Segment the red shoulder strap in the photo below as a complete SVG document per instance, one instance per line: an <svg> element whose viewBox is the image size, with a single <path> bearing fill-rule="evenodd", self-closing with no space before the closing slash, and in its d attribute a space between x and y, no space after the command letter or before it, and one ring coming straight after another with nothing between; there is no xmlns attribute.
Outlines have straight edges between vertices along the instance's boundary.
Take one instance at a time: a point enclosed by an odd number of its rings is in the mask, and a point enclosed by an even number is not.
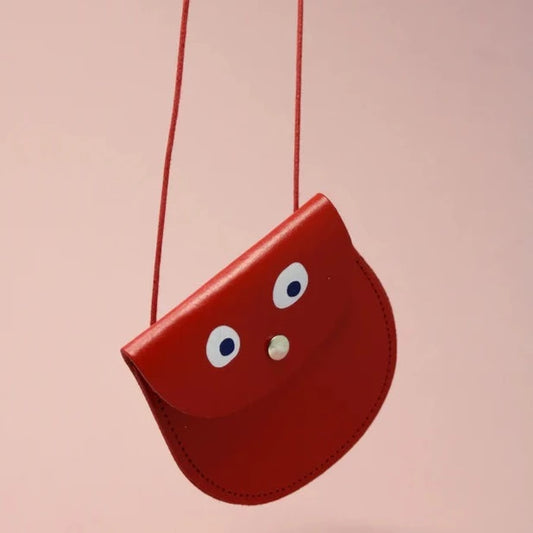
<svg viewBox="0 0 533 533"><path fill-rule="evenodd" d="M166 149L159 212L152 289L150 325L157 321L157 313L163 238L164 232L170 170L182 86L189 7L190 0L183 0L177 64L172 111ZM293 184L293 210L297 210L299 206L299 172L300 150L301 108L302 62L303 28L303 16L304 0L298 0L297 31L296 76L295 111Z"/></svg>

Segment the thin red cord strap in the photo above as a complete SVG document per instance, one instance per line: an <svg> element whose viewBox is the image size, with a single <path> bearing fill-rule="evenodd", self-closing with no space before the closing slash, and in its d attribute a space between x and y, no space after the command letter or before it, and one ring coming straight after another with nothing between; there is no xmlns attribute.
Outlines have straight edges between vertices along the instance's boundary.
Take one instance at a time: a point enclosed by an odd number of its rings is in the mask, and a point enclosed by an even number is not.
<svg viewBox="0 0 533 533"><path fill-rule="evenodd" d="M162 248L165 220L167 201L170 170L173 147L180 102L183 73L185 50L189 5L189 0L183 0L182 9L180 35L179 39L176 77L172 112L167 142L161 194L158 225L156 247L154 266L152 290L151 309L150 324L156 323L157 317L157 312Z"/></svg>
<svg viewBox="0 0 533 533"><path fill-rule="evenodd" d="M301 98L302 76L303 23L304 0L298 0L297 31L296 71L295 113L294 128L294 156L293 179L293 210L296 211L299 206L299 178L300 156L300 142L301 120Z"/></svg>
<svg viewBox="0 0 533 533"><path fill-rule="evenodd" d="M158 299L162 250L171 162L181 94L189 7L189 0L183 0L176 75L172 112L167 142L162 184L156 245L153 276L150 324L155 324L157 317ZM294 210L298 209L299 201L299 171L300 149L301 99L302 67L303 17L304 0L298 0L297 33L296 76L294 151L293 184L293 204Z"/></svg>

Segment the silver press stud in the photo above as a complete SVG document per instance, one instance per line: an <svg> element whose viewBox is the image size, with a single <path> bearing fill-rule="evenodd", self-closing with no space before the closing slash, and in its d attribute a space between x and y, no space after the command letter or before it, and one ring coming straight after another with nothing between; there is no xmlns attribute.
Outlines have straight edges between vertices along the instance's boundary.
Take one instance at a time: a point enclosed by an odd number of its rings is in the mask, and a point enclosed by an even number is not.
<svg viewBox="0 0 533 533"><path fill-rule="evenodd" d="M288 353L290 345L287 337L283 335L275 335L270 341L268 347L268 354L271 359L275 361L279 361L285 358Z"/></svg>

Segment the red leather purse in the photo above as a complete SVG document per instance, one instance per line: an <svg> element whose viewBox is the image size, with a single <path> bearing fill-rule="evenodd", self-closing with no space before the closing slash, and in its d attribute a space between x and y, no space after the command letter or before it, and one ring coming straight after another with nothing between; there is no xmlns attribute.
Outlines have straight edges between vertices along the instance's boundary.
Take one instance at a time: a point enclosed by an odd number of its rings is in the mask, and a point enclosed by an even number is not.
<svg viewBox="0 0 533 533"><path fill-rule="evenodd" d="M291 493L318 476L347 452L364 433L381 407L392 381L396 358L395 326L388 298L376 275L353 247L346 229L334 206L323 195L317 195L274 230L177 307L122 349L122 354L140 384L170 450L181 470L198 488L216 498L233 503L255 504L267 502Z"/></svg>
<svg viewBox="0 0 533 533"><path fill-rule="evenodd" d="M230 503L257 504L279 499L313 480L345 454L364 433L377 414L389 390L396 363L396 341L394 321L388 298L376 275L353 246L341 218L330 201L319 193L298 210L298 180L303 0L298 0L298 45L294 183L295 212L268 235L165 316L156 322L158 282L170 161L179 101L189 0L184 0L175 96L164 175L154 276L151 326L122 349L122 355L140 385L176 463L191 482L211 496Z"/></svg>

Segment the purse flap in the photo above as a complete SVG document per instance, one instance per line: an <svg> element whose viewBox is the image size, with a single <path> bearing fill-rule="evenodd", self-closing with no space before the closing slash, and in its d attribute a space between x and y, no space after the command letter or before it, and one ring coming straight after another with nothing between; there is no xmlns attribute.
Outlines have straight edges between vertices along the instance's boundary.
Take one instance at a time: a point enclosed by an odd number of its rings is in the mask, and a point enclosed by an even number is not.
<svg viewBox="0 0 533 533"><path fill-rule="evenodd" d="M174 408L189 415L207 418L227 416L272 393L285 382L311 357L327 357L327 341L350 306L351 273L356 256L347 231L335 208L325 196L318 194L252 247L189 297L124 347L121 353L160 398ZM289 342L288 354L282 360L269 358L268 347L271 340L276 335L283 335Z"/></svg>

